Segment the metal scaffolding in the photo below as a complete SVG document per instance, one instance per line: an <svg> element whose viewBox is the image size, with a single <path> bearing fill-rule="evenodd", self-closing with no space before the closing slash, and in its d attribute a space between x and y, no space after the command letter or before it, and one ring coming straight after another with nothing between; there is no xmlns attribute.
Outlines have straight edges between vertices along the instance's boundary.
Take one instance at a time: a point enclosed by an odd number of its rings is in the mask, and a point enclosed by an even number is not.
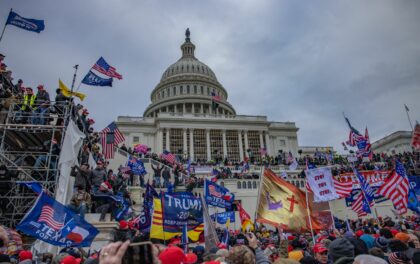
<svg viewBox="0 0 420 264"><path fill-rule="evenodd" d="M14 101L9 105L8 109L3 109L2 113L4 120L0 125L0 135L1 139L0 146L0 224L7 226L16 226L22 218L31 207L37 198L37 194L28 188L17 183L19 181L36 181L40 183L45 191L48 191L52 196L54 194L59 172L57 169L59 154L62 144L65 128L64 122L66 124L70 116L71 104L65 104L55 105L53 101L48 105L48 110L41 115L35 111L29 111L22 108L22 102L18 101Z"/></svg>

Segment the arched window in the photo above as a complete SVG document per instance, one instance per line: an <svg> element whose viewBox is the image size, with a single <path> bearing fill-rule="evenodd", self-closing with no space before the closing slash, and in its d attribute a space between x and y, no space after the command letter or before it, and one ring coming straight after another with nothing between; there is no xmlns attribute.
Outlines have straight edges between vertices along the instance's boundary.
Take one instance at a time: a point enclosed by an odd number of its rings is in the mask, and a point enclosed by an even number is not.
<svg viewBox="0 0 420 264"><path fill-rule="evenodd" d="M204 87L202 85L200 88L201 92L201 94L204 94Z"/></svg>
<svg viewBox="0 0 420 264"><path fill-rule="evenodd" d="M173 95L176 95L176 87L173 87Z"/></svg>
<svg viewBox="0 0 420 264"><path fill-rule="evenodd" d="M257 187L257 182L255 181L253 181L253 188L256 189Z"/></svg>
<svg viewBox="0 0 420 264"><path fill-rule="evenodd" d="M237 183L237 189L241 189L242 185L241 187L241 183L239 180Z"/></svg>
<svg viewBox="0 0 420 264"><path fill-rule="evenodd" d="M170 96L170 88L167 88L167 96Z"/></svg>
<svg viewBox="0 0 420 264"><path fill-rule="evenodd" d="M197 87L198 86L194 85L194 94L197 94Z"/></svg>
<svg viewBox="0 0 420 264"><path fill-rule="evenodd" d="M180 86L180 94L183 94L183 86Z"/></svg>
<svg viewBox="0 0 420 264"><path fill-rule="evenodd" d="M186 68L187 72L189 71L189 67L188 63Z"/></svg>
<svg viewBox="0 0 420 264"><path fill-rule="evenodd" d="M187 94L190 94L190 87L191 86L187 85Z"/></svg>
<svg viewBox="0 0 420 264"><path fill-rule="evenodd" d="M166 97L165 96L165 91L163 89L162 94L162 98Z"/></svg>
<svg viewBox="0 0 420 264"><path fill-rule="evenodd" d="M242 182L242 188L245 189L246 189L246 182L244 182L246 181Z"/></svg>
<svg viewBox="0 0 420 264"><path fill-rule="evenodd" d="M184 66L182 64L181 69L182 73L184 70Z"/></svg>
<svg viewBox="0 0 420 264"><path fill-rule="evenodd" d="M252 189L252 185L251 181L248 181L248 189Z"/></svg>

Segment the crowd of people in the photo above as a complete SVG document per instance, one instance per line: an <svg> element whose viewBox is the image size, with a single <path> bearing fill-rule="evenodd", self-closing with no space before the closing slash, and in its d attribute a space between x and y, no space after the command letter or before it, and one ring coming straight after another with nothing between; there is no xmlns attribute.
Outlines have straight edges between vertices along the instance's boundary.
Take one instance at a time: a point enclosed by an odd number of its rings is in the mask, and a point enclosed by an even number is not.
<svg viewBox="0 0 420 264"><path fill-rule="evenodd" d="M269 228L261 224L255 226L255 230L251 232L244 232L223 228L217 228L217 234L222 242L206 248L204 244L206 238L202 234L198 241L190 241L187 245L183 244L182 239L178 236L166 241L152 239L153 263L172 264L191 263L265 264L271 263L298 264L344 264L348 263L365 264L415 264L420 263L420 219L414 216L397 219L384 218L361 220L336 220L334 229L315 232L313 236L309 231L296 233L283 230L279 228ZM64 248L56 255L45 253L41 255L34 255L24 246L18 233L12 229L0 227L0 263L20 263L24 264L39 263L74 264L87 263L120 264L130 243L149 241L149 234L140 232L130 221L121 220L118 227L113 232L113 242L98 250L91 250L87 252L82 249L72 248ZM141 260L146 256L137 256Z"/></svg>

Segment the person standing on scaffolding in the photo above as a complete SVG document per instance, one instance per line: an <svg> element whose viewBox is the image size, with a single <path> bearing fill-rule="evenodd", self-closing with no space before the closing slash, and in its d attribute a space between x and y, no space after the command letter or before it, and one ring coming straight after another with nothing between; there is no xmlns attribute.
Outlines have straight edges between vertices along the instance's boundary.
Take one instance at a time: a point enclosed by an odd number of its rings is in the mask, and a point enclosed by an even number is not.
<svg viewBox="0 0 420 264"><path fill-rule="evenodd" d="M50 98L49 93L45 90L43 85L38 85L37 90L38 88L38 91L36 95L35 106L36 107L33 112L32 124L39 125L45 125L47 122L47 117L45 117L49 114Z"/></svg>

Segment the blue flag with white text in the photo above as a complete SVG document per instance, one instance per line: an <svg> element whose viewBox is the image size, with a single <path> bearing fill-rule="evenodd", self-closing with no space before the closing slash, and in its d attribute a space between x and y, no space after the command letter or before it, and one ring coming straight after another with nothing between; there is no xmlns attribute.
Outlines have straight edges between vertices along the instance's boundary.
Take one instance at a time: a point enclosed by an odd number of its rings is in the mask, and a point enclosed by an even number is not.
<svg viewBox="0 0 420 264"><path fill-rule="evenodd" d="M7 25L13 25L22 29L30 31L39 33L44 30L45 26L44 24L44 20L31 19L22 17L20 16L16 13L12 11L10 11L6 24Z"/></svg>
<svg viewBox="0 0 420 264"><path fill-rule="evenodd" d="M210 181L206 179L205 182L205 200L207 204L212 205L218 207L230 209L232 204L234 200L234 194L230 192L227 188L221 186L214 182Z"/></svg>
<svg viewBox="0 0 420 264"><path fill-rule="evenodd" d="M211 216L212 220L215 221L219 224L226 224L226 223L230 218L230 223L235 222L235 212L233 211L227 211L229 212L216 213L212 215Z"/></svg>
<svg viewBox="0 0 420 264"><path fill-rule="evenodd" d="M79 216L47 194L43 192L38 196L36 203L26 214L17 227L17 229L26 234L56 246L67 247L89 247L96 236L99 232L94 226L87 222Z"/></svg>
<svg viewBox="0 0 420 264"><path fill-rule="evenodd" d="M365 196L369 203L373 201L374 201L375 191L366 180L355 167L354 169L354 173L357 177L360 184L360 187Z"/></svg>
<svg viewBox="0 0 420 264"><path fill-rule="evenodd" d="M83 84L94 86L108 86L112 87L113 78L104 78L100 77L91 71L89 71L82 81Z"/></svg>

